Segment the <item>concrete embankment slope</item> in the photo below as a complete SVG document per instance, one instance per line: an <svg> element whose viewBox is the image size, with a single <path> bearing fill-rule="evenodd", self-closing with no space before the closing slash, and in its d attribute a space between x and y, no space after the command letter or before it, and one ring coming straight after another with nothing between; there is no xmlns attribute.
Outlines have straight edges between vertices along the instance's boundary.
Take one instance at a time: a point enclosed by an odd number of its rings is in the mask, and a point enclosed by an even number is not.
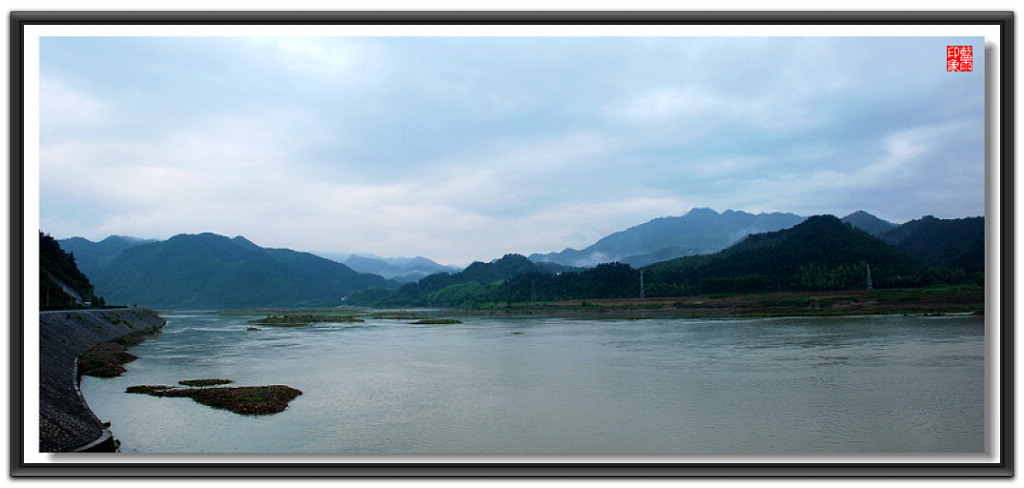
<svg viewBox="0 0 1024 488"><path fill-rule="evenodd" d="M86 404L79 391L76 362L79 355L98 344L131 335L162 328L166 321L148 309L134 308L40 312L40 452L73 452L85 450L111 450L113 445L110 435Z"/></svg>

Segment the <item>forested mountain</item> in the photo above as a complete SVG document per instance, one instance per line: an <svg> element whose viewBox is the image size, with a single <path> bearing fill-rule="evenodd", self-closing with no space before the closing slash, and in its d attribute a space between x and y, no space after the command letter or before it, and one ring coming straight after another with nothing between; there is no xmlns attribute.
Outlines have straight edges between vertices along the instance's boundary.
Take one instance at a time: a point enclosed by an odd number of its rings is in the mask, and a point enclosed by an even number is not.
<svg viewBox="0 0 1024 488"><path fill-rule="evenodd" d="M103 299L94 295L94 287L87 276L78 269L73 255L64 251L57 240L40 232L40 309L45 310L63 309L80 307L86 302L102 305Z"/></svg>
<svg viewBox="0 0 1024 488"><path fill-rule="evenodd" d="M157 241L123 236L109 236L101 241L93 242L81 237L75 237L59 240L60 246L69 253L73 254L80 270L87 275L93 275L96 271L105 266L124 250L140 245Z"/></svg>
<svg viewBox="0 0 1024 488"><path fill-rule="evenodd" d="M786 290L851 289L866 287L867 266L871 267L873 286L883 288L920 285L924 279L924 270L910 258L863 231L841 221L833 216L813 216L790 229L750 236L740 243L713 255L684 258L649 266L650 281L657 284L653 294L681 294L731 292L756 292Z"/></svg>
<svg viewBox="0 0 1024 488"><path fill-rule="evenodd" d="M867 289L869 266L872 288L914 287L935 283L962 283L962 276L923 267L912 258L864 231L833 216L813 216L789 229L750 235L735 245L713 254L683 257L635 269L624 263L605 263L592 268L556 271L537 267L519 255L508 255L492 264L475 263L462 273L429 276L416 284L405 285L397 290L368 290L352 297L363 305L398 306L471 307L486 304L537 301L639 297L642 271L646 297L731 293L749 293L808 290Z"/></svg>
<svg viewBox="0 0 1024 488"><path fill-rule="evenodd" d="M924 278L924 271L908 257L896 251L879 240L833 216L814 216L788 229L751 235L733 246L714 254L683 257L634 270L623 265L609 265L572 276L546 277L523 275L509 283L504 292L514 300L527 296L536 296L540 299L620 298L638 296L641 270L644 275L644 295L648 297L732 293L752 293L782 291L867 288L867 266L871 267L873 286L881 288L918 285Z"/></svg>
<svg viewBox="0 0 1024 488"><path fill-rule="evenodd" d="M428 276L415 283L408 283L395 290L376 288L354 293L349 300L350 304L386 307L453 307L482 300L508 280L525 273L553 274L572 271L575 269L551 263L535 263L522 255L509 254L489 263L475 262L459 273L440 273Z"/></svg>
<svg viewBox="0 0 1024 488"><path fill-rule="evenodd" d="M985 244L985 223L983 217L977 217L957 219L939 219L932 216L926 216L921 219L911 221L880 236L882 240L891 245L896 249L912 257L925 267L943 267L953 269L961 269L968 277L984 272Z"/></svg>
<svg viewBox="0 0 1024 488"><path fill-rule="evenodd" d="M716 252L738 241L749 234L772 231L790 227L802 221L804 217L786 213L754 214L729 210L721 214L709 208L694 208L683 216L658 218L626 230L614 233L581 250L569 249L556 253L530 255L530 259L536 262L552 262L570 266L585 267L607 262L624 262L639 266L682 256L705 254Z"/></svg>
<svg viewBox="0 0 1024 488"><path fill-rule="evenodd" d="M342 264L309 254L283 249L265 249L241 237L232 238L206 233L197 235L181 234L164 241L135 246L125 250L94 274L94 282L111 303L138 304L154 307L183 309L226 308L341 304L343 298L354 291L375 286L395 286L380 276L355 272Z"/></svg>

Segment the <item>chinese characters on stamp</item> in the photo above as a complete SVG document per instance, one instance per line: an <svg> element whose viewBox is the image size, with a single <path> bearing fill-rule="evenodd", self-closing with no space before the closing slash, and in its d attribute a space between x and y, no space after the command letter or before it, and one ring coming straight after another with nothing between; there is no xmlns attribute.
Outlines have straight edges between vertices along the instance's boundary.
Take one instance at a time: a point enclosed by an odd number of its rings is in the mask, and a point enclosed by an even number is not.
<svg viewBox="0 0 1024 488"><path fill-rule="evenodd" d="M972 71L973 67L973 46L947 46L947 71L951 72L958 71Z"/></svg>

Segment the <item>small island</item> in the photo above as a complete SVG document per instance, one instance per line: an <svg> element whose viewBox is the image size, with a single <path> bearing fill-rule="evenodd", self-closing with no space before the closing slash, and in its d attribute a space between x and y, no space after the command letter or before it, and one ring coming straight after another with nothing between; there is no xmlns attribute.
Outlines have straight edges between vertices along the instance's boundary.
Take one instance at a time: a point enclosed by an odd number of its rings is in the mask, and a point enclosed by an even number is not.
<svg viewBox="0 0 1024 488"><path fill-rule="evenodd" d="M311 325L315 323L359 323L365 321L350 314L322 314L306 313L304 314L295 314L271 315L264 318L254 319L249 320L248 323L256 325L284 327L298 327Z"/></svg>
<svg viewBox="0 0 1024 488"><path fill-rule="evenodd" d="M186 388L163 385L138 385L127 388L126 393L146 394L157 397L188 397L199 403L215 408L229 410L235 413L246 415L261 415L277 413L285 410L293 399L302 394L300 390L283 385L231 387L207 387L232 383L232 380L220 379L179 380L180 385L191 386Z"/></svg>
<svg viewBox="0 0 1024 488"><path fill-rule="evenodd" d="M411 323L417 325L441 325L462 324L463 322L459 320L455 319L445 318L430 318L426 319L422 319Z"/></svg>

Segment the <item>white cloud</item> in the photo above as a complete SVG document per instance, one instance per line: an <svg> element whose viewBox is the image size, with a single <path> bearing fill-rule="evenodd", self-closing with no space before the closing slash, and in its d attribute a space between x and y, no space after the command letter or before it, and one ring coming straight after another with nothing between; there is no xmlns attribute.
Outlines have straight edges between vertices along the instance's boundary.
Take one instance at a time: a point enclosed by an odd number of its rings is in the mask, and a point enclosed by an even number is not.
<svg viewBox="0 0 1024 488"><path fill-rule="evenodd" d="M66 83L43 76L40 82L40 123L42 132L56 130L62 128L82 128L102 122L105 116L103 104L100 100L77 91Z"/></svg>
<svg viewBox="0 0 1024 488"><path fill-rule="evenodd" d="M269 61L278 65L285 70L293 70L318 76L335 77L342 75L352 75L355 68L363 66L365 59L362 46L351 39L332 37L252 37L242 39L242 43L259 48L265 48L270 57Z"/></svg>
<svg viewBox="0 0 1024 488"><path fill-rule="evenodd" d="M692 207L806 214L864 209L886 218L896 209L934 207L940 197L952 201L945 207L982 208L983 172L971 154L980 153L983 134L963 134L982 125L978 86L922 69L927 38L869 43L874 56L858 51L858 40L744 39L604 39L597 49L585 39L488 40L276 37L238 39L91 39L87 49L55 40L47 44L42 91L42 207L44 230L60 237L71 232L102 239L104 233L164 238L177 233L212 232L243 235L262 245L325 252L369 252L379 255L422 255L453 264L492 259L508 252L532 253L584 247L606 235L660 216L683 214ZM868 72L872 58L882 55L888 61L908 59L906 65ZM958 103L933 103L953 96Z"/></svg>

